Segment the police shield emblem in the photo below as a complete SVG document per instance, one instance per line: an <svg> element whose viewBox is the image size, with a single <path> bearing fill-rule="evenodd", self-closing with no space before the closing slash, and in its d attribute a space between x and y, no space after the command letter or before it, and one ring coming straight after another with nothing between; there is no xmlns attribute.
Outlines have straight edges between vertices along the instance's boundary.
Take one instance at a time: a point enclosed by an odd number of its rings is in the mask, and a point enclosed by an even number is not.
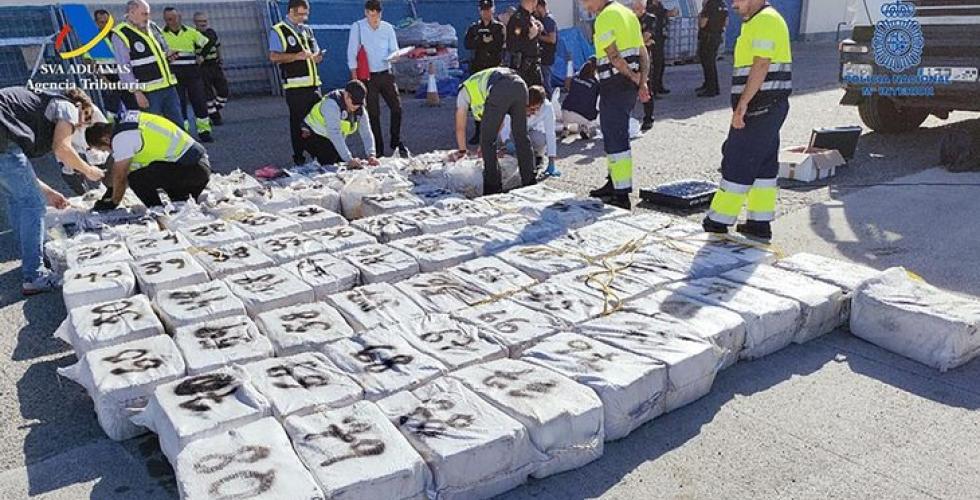
<svg viewBox="0 0 980 500"><path fill-rule="evenodd" d="M144 44L139 41L134 42L134 47L135 51L139 52L143 52L146 48Z"/></svg>
<svg viewBox="0 0 980 500"><path fill-rule="evenodd" d="M881 12L885 18L876 23L872 44L874 49L875 61L878 65L897 73L903 72L920 64L924 46L924 39L920 25L915 18L915 9L914 5L900 1L892 3L886 3L882 5Z"/></svg>

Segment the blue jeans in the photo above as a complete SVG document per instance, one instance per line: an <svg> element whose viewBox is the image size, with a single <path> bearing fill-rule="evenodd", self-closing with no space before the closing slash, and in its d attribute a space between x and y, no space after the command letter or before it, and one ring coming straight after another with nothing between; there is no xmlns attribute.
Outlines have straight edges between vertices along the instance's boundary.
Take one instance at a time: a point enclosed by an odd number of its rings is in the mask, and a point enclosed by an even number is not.
<svg viewBox="0 0 980 500"><path fill-rule="evenodd" d="M0 153L0 189L7 201L7 215L15 241L19 247L21 255L23 282L31 282L39 278L44 269L42 258L42 248L44 232L44 219L46 203L32 165L20 147L11 142L7 149Z"/></svg>
<svg viewBox="0 0 980 500"><path fill-rule="evenodd" d="M179 96L175 85L167 88L145 93L146 97L149 102L149 106L145 111L154 114L165 117L179 127L183 129L184 124L183 115L180 104Z"/></svg>

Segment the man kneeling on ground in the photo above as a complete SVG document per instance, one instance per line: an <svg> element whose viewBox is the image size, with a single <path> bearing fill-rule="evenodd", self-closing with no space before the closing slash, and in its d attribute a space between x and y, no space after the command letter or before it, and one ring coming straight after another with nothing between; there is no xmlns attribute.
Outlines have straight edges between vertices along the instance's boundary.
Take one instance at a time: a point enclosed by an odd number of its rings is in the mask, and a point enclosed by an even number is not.
<svg viewBox="0 0 980 500"><path fill-rule="evenodd" d="M312 109L305 119L303 128L301 133L304 141L304 149L308 152L323 166L343 162L354 168L360 168L364 163L374 166L380 164L376 158L375 141L370 125L369 117L363 105L367 92L365 85L357 80L352 80L342 89L334 90L322 98ZM355 159L346 144L346 138L355 133L359 133L365 152L366 160Z"/></svg>

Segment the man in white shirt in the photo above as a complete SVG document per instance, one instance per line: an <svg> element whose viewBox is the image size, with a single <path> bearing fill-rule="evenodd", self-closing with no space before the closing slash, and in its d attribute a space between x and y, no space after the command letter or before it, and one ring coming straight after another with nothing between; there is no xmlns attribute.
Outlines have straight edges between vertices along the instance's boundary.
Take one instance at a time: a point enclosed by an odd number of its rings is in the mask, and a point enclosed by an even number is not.
<svg viewBox="0 0 980 500"><path fill-rule="evenodd" d="M543 86L535 85L528 88L529 102L541 102L541 104L528 106L528 134L535 157L538 161L545 155L548 159L548 165L543 175L557 177L562 175L556 166L557 154L557 123L554 105L547 97ZM511 136L510 123L510 116L504 118L504 123L499 135L500 142L507 145L508 150L514 149L514 144L509 140Z"/></svg>

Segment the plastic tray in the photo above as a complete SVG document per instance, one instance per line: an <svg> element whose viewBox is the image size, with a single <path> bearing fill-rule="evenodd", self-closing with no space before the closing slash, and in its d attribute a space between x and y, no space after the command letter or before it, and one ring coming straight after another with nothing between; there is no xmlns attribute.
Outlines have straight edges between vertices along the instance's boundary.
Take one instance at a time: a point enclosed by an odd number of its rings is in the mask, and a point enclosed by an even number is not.
<svg viewBox="0 0 980 500"><path fill-rule="evenodd" d="M689 179L664 184L648 189L640 189L640 198L652 204L674 208L694 208L709 204L718 187L717 184L705 181Z"/></svg>

